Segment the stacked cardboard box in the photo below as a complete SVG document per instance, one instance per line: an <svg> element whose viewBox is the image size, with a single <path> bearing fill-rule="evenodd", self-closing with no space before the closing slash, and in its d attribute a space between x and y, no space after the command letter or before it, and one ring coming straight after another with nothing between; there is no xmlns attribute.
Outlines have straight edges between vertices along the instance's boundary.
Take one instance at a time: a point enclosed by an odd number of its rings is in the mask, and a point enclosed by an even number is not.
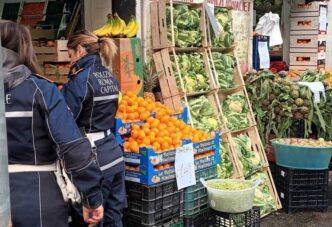
<svg viewBox="0 0 332 227"><path fill-rule="evenodd" d="M313 2L309 4L305 4L303 0L295 0L292 5L291 11L290 52L290 69L293 69L302 71L308 69L325 69L326 49L327 16L327 4L320 2Z"/></svg>

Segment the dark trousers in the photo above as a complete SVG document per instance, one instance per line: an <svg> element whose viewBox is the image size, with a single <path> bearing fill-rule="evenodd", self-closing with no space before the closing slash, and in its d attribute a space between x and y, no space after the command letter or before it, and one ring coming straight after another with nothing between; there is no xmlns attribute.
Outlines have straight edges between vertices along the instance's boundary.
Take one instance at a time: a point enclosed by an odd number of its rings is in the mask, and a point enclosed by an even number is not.
<svg viewBox="0 0 332 227"><path fill-rule="evenodd" d="M113 175L109 175L103 182L102 189L104 202L103 207L104 205L104 219L99 223L98 227L121 227L123 226L122 222L123 210L127 205L126 193L125 188L125 173L126 172L122 171ZM77 205L72 205L71 214L72 220L71 227L84 227L88 226L83 220L82 215L82 211L81 204Z"/></svg>

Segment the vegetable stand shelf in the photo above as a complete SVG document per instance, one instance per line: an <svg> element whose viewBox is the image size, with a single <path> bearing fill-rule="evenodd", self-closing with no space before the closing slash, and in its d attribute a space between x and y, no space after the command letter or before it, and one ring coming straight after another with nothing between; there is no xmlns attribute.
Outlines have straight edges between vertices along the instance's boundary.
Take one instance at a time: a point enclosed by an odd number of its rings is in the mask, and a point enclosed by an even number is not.
<svg viewBox="0 0 332 227"><path fill-rule="evenodd" d="M192 47L204 47L208 46L206 29L205 10L202 3L193 3L189 4L183 3L177 3L172 0L168 1L164 0L150 2L151 27L152 39L152 47L156 50L171 47L179 47L183 48Z"/></svg>
<svg viewBox="0 0 332 227"><path fill-rule="evenodd" d="M222 131L220 153L223 161L218 167L219 171L218 176L242 179L258 173L264 174L263 169L268 168L268 163L256 125L255 117L252 110L236 54L232 25L231 13L229 9L215 6L215 15L224 32L218 38L214 35L203 4L189 4L172 1L156 0L151 3L151 20L152 44L154 52L153 57L157 71L165 72L159 79L163 101L168 106L172 108L183 105L188 107L188 121L195 128L208 132ZM272 178L267 173L266 182L266 187L270 194L275 208L279 210L281 206ZM186 30L193 33L191 37L196 37L199 32L199 39L187 39L182 33ZM247 141L248 147L244 143L240 146L242 138ZM199 16L199 25L197 25L197 11ZM232 173L221 173L230 169ZM242 162L249 158L251 162ZM248 168L248 164L255 165Z"/></svg>

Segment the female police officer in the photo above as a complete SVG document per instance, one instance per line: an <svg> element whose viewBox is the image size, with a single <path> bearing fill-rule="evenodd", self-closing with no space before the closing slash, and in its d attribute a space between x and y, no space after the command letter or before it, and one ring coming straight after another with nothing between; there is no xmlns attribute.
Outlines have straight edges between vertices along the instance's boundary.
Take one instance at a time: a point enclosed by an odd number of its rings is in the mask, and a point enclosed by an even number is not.
<svg viewBox="0 0 332 227"><path fill-rule="evenodd" d="M66 100L68 105L72 111L79 127L84 129L90 139L92 145L96 148L98 161L104 176L103 186L104 204L105 213L104 215L103 226L122 226L122 210L126 205L126 197L124 179L124 165L122 149L116 142L112 132L114 125L114 120L118 105L119 90L117 81L106 67L110 68L113 56L116 52L116 47L111 39L107 38L99 38L87 31L82 31L69 38L67 46L72 63L72 73L69 77L69 82L63 87L62 92Z"/></svg>
<svg viewBox="0 0 332 227"><path fill-rule="evenodd" d="M54 172L58 172L55 164L57 159L61 159L63 165L72 181L81 192L83 204L83 211L86 221L90 223L97 223L103 216L102 195L100 189L101 173L97 164L92 158L92 150L89 141L82 136L61 94L55 85L36 75L38 69L29 31L26 27L9 21L2 21L0 23L0 29L2 49L5 92L5 103L8 144L12 224L16 227L40 227L44 226L51 227L59 227L68 226L68 215L62 192L58 185Z"/></svg>

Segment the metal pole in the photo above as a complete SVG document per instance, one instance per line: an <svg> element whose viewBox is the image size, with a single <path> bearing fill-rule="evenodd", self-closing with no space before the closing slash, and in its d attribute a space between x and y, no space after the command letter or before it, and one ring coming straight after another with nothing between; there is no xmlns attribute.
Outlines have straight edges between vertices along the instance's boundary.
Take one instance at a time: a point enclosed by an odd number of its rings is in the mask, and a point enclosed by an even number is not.
<svg viewBox="0 0 332 227"><path fill-rule="evenodd" d="M6 227L9 225L10 217L10 193L9 186L8 163L7 139L6 125L5 112L5 98L4 85L2 65L3 54L1 50L1 41L0 43L0 227Z"/></svg>

